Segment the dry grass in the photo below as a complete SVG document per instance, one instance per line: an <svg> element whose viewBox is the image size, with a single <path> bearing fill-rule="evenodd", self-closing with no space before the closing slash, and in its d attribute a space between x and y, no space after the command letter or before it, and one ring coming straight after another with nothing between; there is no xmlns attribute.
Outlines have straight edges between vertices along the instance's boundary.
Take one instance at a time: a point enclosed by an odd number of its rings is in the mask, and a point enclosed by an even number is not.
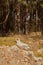
<svg viewBox="0 0 43 65"><path fill-rule="evenodd" d="M42 56L43 58L43 54L37 53L37 49L42 48L43 48L43 41L41 37L42 36L37 36L25 35L13 35L15 36L4 37L0 37L0 45L2 46L3 45L7 45L11 46L16 44L15 40L17 40L15 39L19 37L21 40L22 41L28 44L29 44L30 48L30 50L34 51L34 54L37 56Z"/></svg>

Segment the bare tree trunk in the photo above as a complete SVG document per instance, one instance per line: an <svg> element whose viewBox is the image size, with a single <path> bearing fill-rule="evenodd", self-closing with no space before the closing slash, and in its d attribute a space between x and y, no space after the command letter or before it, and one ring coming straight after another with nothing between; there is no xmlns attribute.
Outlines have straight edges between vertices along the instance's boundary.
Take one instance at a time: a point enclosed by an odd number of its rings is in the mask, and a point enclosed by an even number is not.
<svg viewBox="0 0 43 65"><path fill-rule="evenodd" d="M0 22L0 26L2 23L2 36L6 35L6 30L5 32L6 27L6 23L8 19L9 15L9 0L6 0L5 3L6 4L3 3L4 6L5 4L5 9L3 9L3 14L4 12L5 18L4 20L1 24ZM4 17L4 16L3 15L3 17Z"/></svg>
<svg viewBox="0 0 43 65"><path fill-rule="evenodd" d="M16 28L14 29L16 29L16 33L19 33L19 35L21 31L20 26L20 22L21 24L20 19L20 3L17 3L16 10L16 14L15 18L16 16L15 20L16 18L15 24Z"/></svg>
<svg viewBox="0 0 43 65"><path fill-rule="evenodd" d="M29 14L28 16L29 13L27 12L29 11L28 8L28 0L26 0L26 17L25 28L25 33L28 34L28 26L29 28L28 23L29 19L28 18Z"/></svg>
<svg viewBox="0 0 43 65"><path fill-rule="evenodd" d="M31 33L33 30L33 0L31 0L30 3L31 4L30 7L30 11L31 23L30 28L31 26Z"/></svg>
<svg viewBox="0 0 43 65"><path fill-rule="evenodd" d="M38 0L36 0L37 4L36 9L36 33L38 30L37 31L38 27L37 29L38 23Z"/></svg>

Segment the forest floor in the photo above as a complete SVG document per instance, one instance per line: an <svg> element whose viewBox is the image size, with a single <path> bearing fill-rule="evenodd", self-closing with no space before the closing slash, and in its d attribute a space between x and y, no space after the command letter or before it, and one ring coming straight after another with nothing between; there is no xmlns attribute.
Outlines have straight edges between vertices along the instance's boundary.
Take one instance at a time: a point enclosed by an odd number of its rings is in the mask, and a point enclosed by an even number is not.
<svg viewBox="0 0 43 65"><path fill-rule="evenodd" d="M0 37L0 45L2 47L2 46L9 46L11 48L11 46L13 46L16 45L16 42L15 42L17 38L20 38L21 41L27 44L30 46L30 49L29 50L34 52L34 54L36 57L42 57L42 61L41 61L42 64L40 64L40 65L43 65L43 39L41 35L42 34L37 32L37 33L35 33L34 32L28 35L28 34L27 35L21 35L19 34L19 35L12 35L12 36L8 36L8 37ZM21 61L21 64L20 63L18 65L39 65L37 63L35 63L34 59L31 58L26 55L23 56L23 57L26 56L32 60L30 60L30 63L28 63L27 64L25 62L22 63ZM18 55L19 58L22 57L23 54L25 54L25 50L22 50L23 51L19 50L18 54L17 53L16 51L14 54ZM9 62L8 62L8 64L4 64L4 65L12 65L12 64L14 65L17 65L17 64L13 64L13 63L9 64ZM0 61L0 65L3 65L3 64L1 64L1 61ZM38 50L42 50L38 52ZM19 57L19 55L21 56ZM15 58L16 60L18 60ZM11 60L14 61L14 60ZM23 52L21 53L21 52ZM22 53L24 53L22 54ZM17 63L17 62L15 61ZM6 52L5 53L6 53ZM13 52L12 52L13 53ZM0 55L1 56L1 55ZM7 56L7 55L6 55ZM0 59L1 59L1 58ZM13 59L13 58L12 58ZM9 61L9 60L8 61ZM6 62L6 61L5 61ZM19 61L18 61L19 62ZM33 63L33 64L32 64Z"/></svg>

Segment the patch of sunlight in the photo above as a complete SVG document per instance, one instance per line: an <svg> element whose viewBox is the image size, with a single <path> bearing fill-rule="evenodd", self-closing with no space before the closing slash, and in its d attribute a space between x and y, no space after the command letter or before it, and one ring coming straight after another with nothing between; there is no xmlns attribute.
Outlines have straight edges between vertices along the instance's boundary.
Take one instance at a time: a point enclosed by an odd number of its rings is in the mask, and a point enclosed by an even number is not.
<svg viewBox="0 0 43 65"><path fill-rule="evenodd" d="M0 37L0 45L10 45L8 46L13 45L15 44L15 38L13 37Z"/></svg>

